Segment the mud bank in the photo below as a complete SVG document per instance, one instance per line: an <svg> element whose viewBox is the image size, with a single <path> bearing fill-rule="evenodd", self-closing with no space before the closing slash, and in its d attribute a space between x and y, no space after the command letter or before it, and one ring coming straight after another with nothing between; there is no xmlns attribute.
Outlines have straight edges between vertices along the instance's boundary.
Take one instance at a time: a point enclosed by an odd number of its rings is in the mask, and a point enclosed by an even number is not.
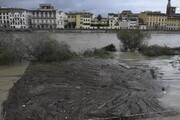
<svg viewBox="0 0 180 120"><path fill-rule="evenodd" d="M155 77L153 70L146 66L142 67L142 66L130 68L112 60L105 60L89 58L87 59L82 58L66 61L66 62L42 64L43 63L31 63L25 73L22 77L13 87L10 91L8 99L3 105L4 109L5 120L61 120L68 119L66 120L103 119L110 119L121 117L132 116L138 114L149 114L147 113L166 111L159 103L157 99L158 97L158 93L162 93L162 87L158 83Z"/></svg>

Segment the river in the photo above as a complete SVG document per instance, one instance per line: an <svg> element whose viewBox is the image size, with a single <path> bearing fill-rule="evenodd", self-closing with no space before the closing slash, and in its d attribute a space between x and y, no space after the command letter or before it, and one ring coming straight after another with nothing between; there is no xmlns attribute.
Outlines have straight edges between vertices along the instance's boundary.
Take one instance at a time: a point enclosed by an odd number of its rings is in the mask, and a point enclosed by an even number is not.
<svg viewBox="0 0 180 120"><path fill-rule="evenodd" d="M159 101L168 108L173 108L179 110L180 110L180 102L179 104L180 96L180 56L172 56L150 57L152 58L142 56L138 53L123 53L119 51L115 53L115 59L119 60L121 62L125 63L129 65L147 65L158 68L160 74L158 75L163 79L162 83L163 83L165 87L166 93ZM56 39L59 41L64 41L70 46L73 51L80 52L88 48L95 48L93 47L99 48L103 47L112 43L113 44L119 49L121 45L119 40L117 39L116 34L98 33L69 33L65 34L61 33L47 33L51 38ZM0 66L0 82L4 81L2 82L4 83L0 83L0 96L2 96L0 100L0 102L4 100L5 96L7 96L7 89L8 88L10 88L17 79L15 76L16 79L11 79L11 77L8 77L14 75L18 70L18 66L13 69L9 68L10 72L8 70L9 67L5 67L3 68ZM164 45L171 47L176 47L180 45L180 34L152 34L152 36L148 44L151 45L153 44ZM24 39L30 38L34 34L30 33L20 34L22 33L18 34L14 34L16 37L20 37ZM9 74L3 77L1 76L5 73ZM23 73L21 70L18 74ZM38 33L40 37L42 33ZM1 93L4 88L4 93ZM24 69L26 67L23 67L23 71ZM1 71L7 71L5 72L1 72ZM6 88L7 87L4 86L9 86Z"/></svg>
<svg viewBox="0 0 180 120"><path fill-rule="evenodd" d="M9 90L18 79L22 76L28 65L28 63L26 62L24 63L15 65L3 66L1 64L0 69L0 105L4 102L2 101L5 101L8 95L8 92ZM2 116L1 112L2 110L2 106L0 106L0 116L0 120L2 120Z"/></svg>

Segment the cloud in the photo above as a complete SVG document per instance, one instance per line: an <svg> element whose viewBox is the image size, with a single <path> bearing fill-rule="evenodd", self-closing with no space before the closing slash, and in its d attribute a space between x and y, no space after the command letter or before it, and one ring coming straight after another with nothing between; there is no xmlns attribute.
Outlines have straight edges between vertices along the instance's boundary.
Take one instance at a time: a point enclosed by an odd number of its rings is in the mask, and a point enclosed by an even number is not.
<svg viewBox="0 0 180 120"><path fill-rule="evenodd" d="M96 14L101 14L104 16L105 16L110 12L116 12L114 13L120 12L123 10L131 10L134 12L141 12L147 10L156 11L160 11L165 12L168 0L126 0L0 0L0 5L4 5L12 7L20 7L30 9L34 8L38 8L38 5L41 3L49 3L56 7L54 8L56 9L66 11L79 11L86 10L92 12ZM176 6L180 5L180 2L177 2L180 0L172 0L172 5L175 6Z"/></svg>

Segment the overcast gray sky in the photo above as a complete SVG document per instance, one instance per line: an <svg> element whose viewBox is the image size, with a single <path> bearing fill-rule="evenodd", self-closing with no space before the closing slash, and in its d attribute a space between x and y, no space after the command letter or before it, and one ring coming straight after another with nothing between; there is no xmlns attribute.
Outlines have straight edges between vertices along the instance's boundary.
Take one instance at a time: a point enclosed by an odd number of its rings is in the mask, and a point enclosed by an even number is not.
<svg viewBox="0 0 180 120"><path fill-rule="evenodd" d="M84 10L92 12L97 15L97 14L101 14L104 16L106 16L108 12L113 12L115 13L120 12L123 10L131 10L136 13L139 12L147 10L156 11L160 11L165 12L168 0L0 0L0 4L1 6L16 7L28 8L29 9L38 8L38 5L41 3L49 3L56 7L55 8L55 9L65 11L79 11ZM180 0L171 0L171 5L174 6L180 6ZM176 12L180 12L180 9L179 11Z"/></svg>

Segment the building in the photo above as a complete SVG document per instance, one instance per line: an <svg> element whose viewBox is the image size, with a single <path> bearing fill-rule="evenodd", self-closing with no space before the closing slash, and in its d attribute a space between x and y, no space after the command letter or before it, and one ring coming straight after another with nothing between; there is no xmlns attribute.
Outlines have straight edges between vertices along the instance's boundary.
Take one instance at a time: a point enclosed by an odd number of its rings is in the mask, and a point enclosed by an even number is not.
<svg viewBox="0 0 180 120"><path fill-rule="evenodd" d="M176 9L176 7L172 7L171 4L171 0L168 0L167 9L166 7L166 12L167 16L170 16L175 15Z"/></svg>
<svg viewBox="0 0 180 120"><path fill-rule="evenodd" d="M178 14L174 11L176 11L176 7L172 7L171 4L171 0L168 0L168 2L166 10L167 18L168 16L166 23L166 29L169 30L180 30L180 14Z"/></svg>
<svg viewBox="0 0 180 120"><path fill-rule="evenodd" d="M109 27L109 22L108 18L103 18L100 20L96 19L98 18L96 17L92 20L91 25L91 29L108 29Z"/></svg>
<svg viewBox="0 0 180 120"><path fill-rule="evenodd" d="M180 17L169 17L166 22L166 29L169 30L180 30Z"/></svg>
<svg viewBox="0 0 180 120"><path fill-rule="evenodd" d="M35 10L31 10L32 15L32 19L31 20L32 26L30 26L34 29L55 29L56 27L56 9L55 11L53 6L50 5L52 4L40 4L39 9Z"/></svg>
<svg viewBox="0 0 180 120"><path fill-rule="evenodd" d="M90 29L91 25L92 15L94 14L86 12L80 12L82 13L77 13L76 18L76 28Z"/></svg>
<svg viewBox="0 0 180 120"><path fill-rule="evenodd" d="M67 25L67 15L62 11L57 11L56 14L56 25L57 29L64 29Z"/></svg>
<svg viewBox="0 0 180 120"><path fill-rule="evenodd" d="M124 10L126 11L121 11L123 12L119 14L119 28L122 29L135 29L139 27L139 19L138 14L135 14L133 13L129 10Z"/></svg>
<svg viewBox="0 0 180 120"><path fill-rule="evenodd" d="M68 28L84 29L90 29L91 25L91 21L93 16L93 14L89 12L69 12L68 14L67 12L68 20Z"/></svg>
<svg viewBox="0 0 180 120"><path fill-rule="evenodd" d="M19 8L8 8L2 7L4 8L0 8L0 27L3 28L7 28L24 29L30 28L31 23L30 19L31 21L31 15L30 11L25 9Z"/></svg>
<svg viewBox="0 0 180 120"><path fill-rule="evenodd" d="M161 13L160 11L151 12L153 11L144 11L146 12L142 12L139 14L139 18L142 19L143 23L147 26L147 29L165 29L166 27L167 15L165 13Z"/></svg>
<svg viewBox="0 0 180 120"><path fill-rule="evenodd" d="M147 29L159 29L176 30L180 30L180 14L178 14L174 11L176 11L176 7L172 7L171 4L171 0L168 0L167 8L166 9L166 13L162 13L159 11L151 12L153 11L147 11L140 13L139 17L143 20L143 22L147 27Z"/></svg>
<svg viewBox="0 0 180 120"><path fill-rule="evenodd" d="M67 28L76 28L76 13L72 12L68 12L70 13L66 13L67 17L67 19L68 23Z"/></svg>
<svg viewBox="0 0 180 120"><path fill-rule="evenodd" d="M119 15L114 13L108 13L109 29L119 29L119 23L118 20L119 22L118 16L119 18Z"/></svg>

